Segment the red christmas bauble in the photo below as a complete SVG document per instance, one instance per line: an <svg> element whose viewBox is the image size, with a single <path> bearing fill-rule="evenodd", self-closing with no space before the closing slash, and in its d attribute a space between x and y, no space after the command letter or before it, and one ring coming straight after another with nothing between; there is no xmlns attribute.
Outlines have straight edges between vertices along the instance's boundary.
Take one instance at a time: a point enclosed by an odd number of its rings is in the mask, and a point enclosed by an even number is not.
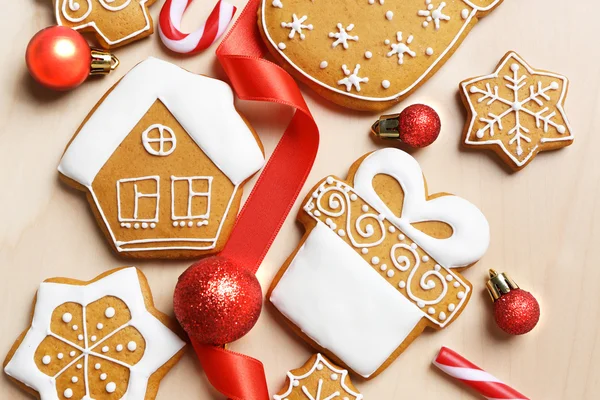
<svg viewBox="0 0 600 400"><path fill-rule="evenodd" d="M538 302L532 294L522 289L514 289L503 295L494 302L494 313L495 319L499 327L504 331L512 335L521 335L530 332L538 323L540 316L540 308Z"/></svg>
<svg viewBox="0 0 600 400"><path fill-rule="evenodd" d="M69 28L61 26L54 26L42 30L35 35L28 44L26 55L27 66L32 77L41 84L51 89L63 91L73 89L85 81L90 72L91 50L85 39L77 32Z"/></svg>
<svg viewBox="0 0 600 400"><path fill-rule="evenodd" d="M416 104L408 107L401 112L399 116L399 130L400 140L410 146L416 148L420 148L425 147L433 143L437 138L441 130L441 122L439 116L435 110L427 105L420 104Z"/></svg>
<svg viewBox="0 0 600 400"><path fill-rule="evenodd" d="M234 341L242 337L252 329L261 313L262 303L262 293L260 285L254 274L250 271L235 264L226 258L215 256L200 261L192 265L180 276L174 292L174 310L177 319L188 335L201 343L211 345L223 345Z"/></svg>

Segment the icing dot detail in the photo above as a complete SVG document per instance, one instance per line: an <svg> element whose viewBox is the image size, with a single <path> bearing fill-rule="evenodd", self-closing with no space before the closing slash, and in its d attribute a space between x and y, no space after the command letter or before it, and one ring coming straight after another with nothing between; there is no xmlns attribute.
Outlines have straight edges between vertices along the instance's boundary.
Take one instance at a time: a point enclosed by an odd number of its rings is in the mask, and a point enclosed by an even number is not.
<svg viewBox="0 0 600 400"><path fill-rule="evenodd" d="M436 264L434 268L435 271L439 272L441 270L441 266Z"/></svg>
<svg viewBox="0 0 600 400"><path fill-rule="evenodd" d="M387 266L386 264L382 264L380 267L381 272L382 271L386 271L387 270Z"/></svg>
<svg viewBox="0 0 600 400"><path fill-rule="evenodd" d="M73 331L77 331L78 330L78 326L77 325L73 325L72 328Z"/></svg>
<svg viewBox="0 0 600 400"><path fill-rule="evenodd" d="M49 365L51 361L51 357L48 355L44 355L42 359L42 363L45 365Z"/></svg>
<svg viewBox="0 0 600 400"><path fill-rule="evenodd" d="M457 298L459 299L463 299L465 296L465 292L461 291L457 294Z"/></svg>
<svg viewBox="0 0 600 400"><path fill-rule="evenodd" d="M448 311L452 312L454 311L456 306L454 306L456 305L452 303L448 305Z"/></svg>
<svg viewBox="0 0 600 400"><path fill-rule="evenodd" d="M405 236L404 234L400 234L398 237L399 240L401 241L405 240Z"/></svg>
<svg viewBox="0 0 600 400"><path fill-rule="evenodd" d="M176 220L175 223L174 221L172 225L175 227L179 226L178 225L178 223Z"/></svg>
<svg viewBox="0 0 600 400"><path fill-rule="evenodd" d="M388 89L391 85L390 81L388 80L383 80L381 84L384 89Z"/></svg>
<svg viewBox="0 0 600 400"><path fill-rule="evenodd" d="M391 21L393 19L394 13L392 11L388 10L385 14L386 19L389 21Z"/></svg>
<svg viewBox="0 0 600 400"><path fill-rule="evenodd" d="M394 270L391 269L387 271L387 276L390 278L392 278L395 274Z"/></svg>
<svg viewBox="0 0 600 400"><path fill-rule="evenodd" d="M151 230L152 229L156 228L156 223L151 223L150 226Z"/></svg>
<svg viewBox="0 0 600 400"><path fill-rule="evenodd" d="M74 376L71 378L71 382L73 383L77 383L78 381L78 377Z"/></svg>
<svg viewBox="0 0 600 400"><path fill-rule="evenodd" d="M113 382L109 382L106 386L106 391L107 393L111 393L115 392L116 388L116 384Z"/></svg>
<svg viewBox="0 0 600 400"><path fill-rule="evenodd" d="M76 352L74 351L72 351L69 353L70 357L74 357L76 354Z"/></svg>
<svg viewBox="0 0 600 400"><path fill-rule="evenodd" d="M106 373L102 373L100 376L100 380L103 381L107 379L107 375Z"/></svg>
<svg viewBox="0 0 600 400"><path fill-rule="evenodd" d="M398 288L404 289L406 286L406 282L404 281L400 281L398 285L400 287Z"/></svg>
<svg viewBox="0 0 600 400"><path fill-rule="evenodd" d="M101 366L101 365L100 363L96 363L94 367L96 370L100 370Z"/></svg>
<svg viewBox="0 0 600 400"><path fill-rule="evenodd" d="M118 344L116 347L116 351L119 352L121 352L123 349L124 348L122 344Z"/></svg>
<svg viewBox="0 0 600 400"><path fill-rule="evenodd" d="M317 366L317 370L321 371L324 368L322 364L318 364Z"/></svg>
<svg viewBox="0 0 600 400"><path fill-rule="evenodd" d="M429 307L431 308L428 308L428 313L431 315L435 314L435 309L433 307Z"/></svg>
<svg viewBox="0 0 600 400"><path fill-rule="evenodd" d="M425 307L425 303L422 301L418 301L417 304L419 308L423 308Z"/></svg>
<svg viewBox="0 0 600 400"><path fill-rule="evenodd" d="M281 50L285 50L287 46L286 47L285 43L281 42L278 44L278 48Z"/></svg>
<svg viewBox="0 0 600 400"><path fill-rule="evenodd" d="M58 352L57 357L59 360L63 359L64 356L63 353L59 353Z"/></svg>
<svg viewBox="0 0 600 400"><path fill-rule="evenodd" d="M429 257L426 255L425 254L422 258L422 261L425 263L429 261Z"/></svg>
<svg viewBox="0 0 600 400"><path fill-rule="evenodd" d="M78 369L82 369L82 364L77 364L76 367Z"/></svg>
<svg viewBox="0 0 600 400"><path fill-rule="evenodd" d="M147 229L149 225L147 225L149 224L145 222L141 224L141 225L143 229Z"/></svg>
<svg viewBox="0 0 600 400"><path fill-rule="evenodd" d="M339 229L341 230L338 230L338 234L340 237L344 237L346 233L345 232L343 229Z"/></svg>
<svg viewBox="0 0 600 400"><path fill-rule="evenodd" d="M371 59L373 55L371 51L366 51L364 55L365 58L367 59Z"/></svg>
<svg viewBox="0 0 600 400"><path fill-rule="evenodd" d="M104 348L103 346L101 350L103 353L107 353L109 351L109 347L107 346L104 346Z"/></svg>
<svg viewBox="0 0 600 400"><path fill-rule="evenodd" d="M65 389L63 393L64 397L68 399L72 397L73 396L73 392L72 389L68 388L66 389Z"/></svg>
<svg viewBox="0 0 600 400"><path fill-rule="evenodd" d="M416 250L418 247L416 243L413 243L409 246L413 249Z"/></svg>
<svg viewBox="0 0 600 400"><path fill-rule="evenodd" d="M370 251L366 248L364 248L361 250L362 254L368 254L368 251Z"/></svg>
<svg viewBox="0 0 600 400"><path fill-rule="evenodd" d="M135 223L133 227L135 228L133 229L139 229L140 228L140 224L139 223Z"/></svg>
<svg viewBox="0 0 600 400"><path fill-rule="evenodd" d="M391 43L389 39L386 39L384 42L385 45L389 45Z"/></svg>
<svg viewBox="0 0 600 400"><path fill-rule="evenodd" d="M363 205L361 208L363 212L367 212L369 211L369 207L367 205Z"/></svg>
<svg viewBox="0 0 600 400"><path fill-rule="evenodd" d="M379 258L375 256L375 257L372 258L371 261L372 264L377 265L379 264L380 260Z"/></svg>
<svg viewBox="0 0 600 400"><path fill-rule="evenodd" d="M328 67L328 62L326 61L322 61L319 66L322 69L324 69Z"/></svg>
<svg viewBox="0 0 600 400"><path fill-rule="evenodd" d="M103 325L102 323L98 323L96 327L98 330L102 330L103 329Z"/></svg>
<svg viewBox="0 0 600 400"><path fill-rule="evenodd" d="M91 338L90 338L92 342L94 342L98 339L97 338L96 336L91 336Z"/></svg>
<svg viewBox="0 0 600 400"><path fill-rule="evenodd" d="M358 197L357 196L356 194L351 194L350 198L352 202L353 201L356 201Z"/></svg>
<svg viewBox="0 0 600 400"><path fill-rule="evenodd" d="M469 15L469 13L468 9L463 9L461 12L461 16L463 19L467 19Z"/></svg>
<svg viewBox="0 0 600 400"><path fill-rule="evenodd" d="M298 382L300 381L294 380L292 384L294 387L298 387L300 383Z"/></svg>
<svg viewBox="0 0 600 400"><path fill-rule="evenodd" d="M78 340L81 341L84 339L83 335L81 334L78 335Z"/></svg>
<svg viewBox="0 0 600 400"><path fill-rule="evenodd" d="M336 381L338 379L338 375L334 373L332 374L331 375L331 380Z"/></svg>
<svg viewBox="0 0 600 400"><path fill-rule="evenodd" d="M68 323L71 322L72 318L72 314L68 313L64 313L62 316L62 320L64 323Z"/></svg>
<svg viewBox="0 0 600 400"><path fill-rule="evenodd" d="M109 307L105 310L105 314L104 312L106 318L113 318L115 316L116 312L114 308L113 307Z"/></svg>
<svg viewBox="0 0 600 400"><path fill-rule="evenodd" d="M449 282L453 281L453 279L454 279L452 275L448 274L446 277L446 280Z"/></svg>
<svg viewBox="0 0 600 400"><path fill-rule="evenodd" d="M456 281L456 282L452 285L456 288L460 287L460 283Z"/></svg>
<svg viewBox="0 0 600 400"><path fill-rule="evenodd" d="M426 50L426 55L430 56L434 54L434 52L433 48L429 47Z"/></svg>
<svg viewBox="0 0 600 400"><path fill-rule="evenodd" d="M181 221L179 224L180 227L185 227L186 224L185 221Z"/></svg>
<svg viewBox="0 0 600 400"><path fill-rule="evenodd" d="M391 225L388 229L388 230L390 233L394 233L396 230L396 228L395 227Z"/></svg>
<svg viewBox="0 0 600 400"><path fill-rule="evenodd" d="M134 341L130 341L127 345L128 350L133 352L134 351L137 349L137 345Z"/></svg>
<svg viewBox="0 0 600 400"><path fill-rule="evenodd" d="M439 317L440 320L443 321L446 319L446 314L444 312L440 312Z"/></svg>

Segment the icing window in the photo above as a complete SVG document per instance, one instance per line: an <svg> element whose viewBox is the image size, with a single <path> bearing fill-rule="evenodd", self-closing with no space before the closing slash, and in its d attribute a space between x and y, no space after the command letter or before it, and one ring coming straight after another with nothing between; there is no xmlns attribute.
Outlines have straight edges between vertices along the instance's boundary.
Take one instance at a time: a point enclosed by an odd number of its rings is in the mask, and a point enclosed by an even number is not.
<svg viewBox="0 0 600 400"><path fill-rule="evenodd" d="M207 176L181 177L171 176L172 218L173 221L184 220L202 220L197 223L197 226L207 225L210 212L210 208L211 192L213 177Z"/></svg>
<svg viewBox="0 0 600 400"><path fill-rule="evenodd" d="M166 126L159 124L153 124L142 133L142 142L144 147L149 154L157 156L167 156L173 153L176 147L177 142L176 137L172 129Z"/></svg>
<svg viewBox="0 0 600 400"><path fill-rule="evenodd" d="M145 177L123 179L117 180L118 222L149 222L154 223L158 222L159 193L160 189L159 180L159 176L149 176Z"/></svg>

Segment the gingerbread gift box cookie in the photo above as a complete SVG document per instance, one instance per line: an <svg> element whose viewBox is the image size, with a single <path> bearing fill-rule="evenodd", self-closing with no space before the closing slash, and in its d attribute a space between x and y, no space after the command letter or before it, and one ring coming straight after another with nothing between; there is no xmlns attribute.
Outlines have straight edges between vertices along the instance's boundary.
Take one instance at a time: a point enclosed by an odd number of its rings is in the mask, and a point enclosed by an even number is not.
<svg viewBox="0 0 600 400"><path fill-rule="evenodd" d="M151 58L133 68L100 102L86 119L65 151L59 167L61 178L70 185L87 193L88 201L100 226L113 247L119 254L142 258L170 258L195 257L220 251L227 239L238 212L244 183L263 166L264 160L262 148L254 132L234 107L232 89L224 82L191 73L164 61Z"/></svg>
<svg viewBox="0 0 600 400"><path fill-rule="evenodd" d="M463 135L463 143L466 147L474 149L488 149L494 151L509 167L516 171L521 170L531 162L538 153L542 151L558 149L572 144L574 139L568 119L564 109L564 104L568 89L568 79L564 76L555 73L533 69L516 52L509 52L504 57L493 74L465 80L460 86L460 91L463 102L468 111L468 116Z"/></svg>
<svg viewBox="0 0 600 400"><path fill-rule="evenodd" d="M53 0L57 24L76 30L84 32L93 32L101 46L107 49L119 47L153 34L153 22L148 7L153 4L156 0Z"/></svg>
<svg viewBox="0 0 600 400"><path fill-rule="evenodd" d="M484 254L489 244L489 228L486 218L474 205L459 197L446 194L428 195L421 169L416 160L398 149L383 149L367 155L352 166L347 181L331 176L318 183L305 201L299 219L307 230L299 246L276 275L267 296L299 335L332 358L365 378L372 378L382 371L427 327L442 329L454 321L465 307L472 293L472 286L457 272L477 262Z"/></svg>
<svg viewBox="0 0 600 400"><path fill-rule="evenodd" d="M135 268L121 268L106 273L89 282L85 282L64 278L49 279L41 284L37 293L30 327L16 341L5 360L4 369L8 376L42 400L72 400L109 399L153 400L156 396L160 381L182 356L185 343L170 329L174 325L168 317L154 308L151 292L143 274Z"/></svg>
<svg viewBox="0 0 600 400"><path fill-rule="evenodd" d="M259 16L259 23L264 41L276 60L287 70L326 98L346 107L362 110L381 110L390 107L407 97L435 73L448 60L480 18L494 10L503 0L360 0L354 1L262 0Z"/></svg>

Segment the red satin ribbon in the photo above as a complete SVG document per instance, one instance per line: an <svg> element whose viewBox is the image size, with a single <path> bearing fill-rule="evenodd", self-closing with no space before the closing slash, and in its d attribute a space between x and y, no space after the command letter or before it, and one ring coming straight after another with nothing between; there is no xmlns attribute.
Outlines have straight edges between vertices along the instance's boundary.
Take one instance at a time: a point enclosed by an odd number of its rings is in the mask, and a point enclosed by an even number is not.
<svg viewBox="0 0 600 400"><path fill-rule="evenodd" d="M250 0L232 29L217 50L216 54L240 99L245 100L278 103L297 109L283 136L263 171L239 216L228 242L220 255L236 261L240 265L256 272L292 207L311 169L318 150L319 134L316 124L295 81L279 66L261 58L265 52L257 23L257 12L261 0ZM263 365L258 360L220 348L194 343L194 348L210 382L219 391L234 400L269 400Z"/></svg>

